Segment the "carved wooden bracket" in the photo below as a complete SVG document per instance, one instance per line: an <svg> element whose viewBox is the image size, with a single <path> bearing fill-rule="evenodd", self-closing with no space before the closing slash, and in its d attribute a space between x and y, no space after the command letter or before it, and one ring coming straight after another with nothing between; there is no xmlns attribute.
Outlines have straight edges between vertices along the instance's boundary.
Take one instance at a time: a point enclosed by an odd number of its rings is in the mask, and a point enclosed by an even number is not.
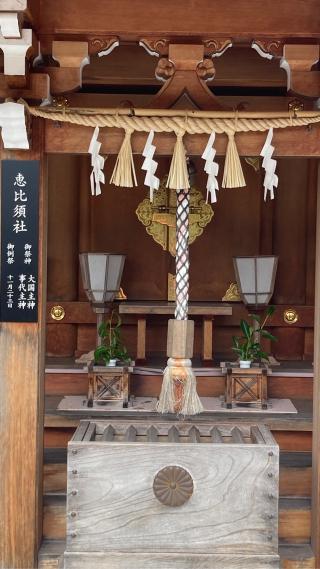
<svg viewBox="0 0 320 569"><path fill-rule="evenodd" d="M182 97L186 98L185 104L189 108L193 106L203 109L218 109L223 108L215 97L205 83L215 77L215 70L212 57L222 54L232 43L230 39L220 40L207 39L201 44L194 45L190 44L171 44L168 39L158 38L149 39L143 38L140 43L150 54L160 56L155 72L156 77L166 82L152 100L151 105L160 108L170 108Z"/></svg>
<svg viewBox="0 0 320 569"><path fill-rule="evenodd" d="M33 43L33 33L31 29L23 29L21 33L21 38L8 39L0 35L0 48L3 52L4 56L4 74L7 76L24 76L26 71L26 60L27 52L32 49Z"/></svg>
<svg viewBox="0 0 320 569"><path fill-rule="evenodd" d="M1 74L0 75L0 98L11 98L15 100L22 98L26 100L36 100L41 101L50 99L50 80L48 75L43 73L32 73L25 78L21 78L25 80L25 84L21 85L10 86L8 83L8 78Z"/></svg>
<svg viewBox="0 0 320 569"><path fill-rule="evenodd" d="M57 94L75 90L81 86L82 82L82 68L89 63L88 46L88 42L68 41L52 41L52 58L59 63L59 67L54 66L48 67L40 67L41 71L49 75L50 79L50 88L51 94Z"/></svg>
<svg viewBox="0 0 320 569"><path fill-rule="evenodd" d="M320 52L319 45L305 44L285 44L284 41L275 39L265 39L263 40L255 40L252 44L252 48L256 50L260 56L270 59L274 57L279 59L280 65L287 72L287 90L304 96L318 98L320 95L320 71L311 68L319 62Z"/></svg>
<svg viewBox="0 0 320 569"><path fill-rule="evenodd" d="M287 89L297 94L309 97L320 97L320 71L311 69L319 62L320 54L320 49L319 45L297 44L285 44L283 52L283 61L282 65L287 71L288 80Z"/></svg>

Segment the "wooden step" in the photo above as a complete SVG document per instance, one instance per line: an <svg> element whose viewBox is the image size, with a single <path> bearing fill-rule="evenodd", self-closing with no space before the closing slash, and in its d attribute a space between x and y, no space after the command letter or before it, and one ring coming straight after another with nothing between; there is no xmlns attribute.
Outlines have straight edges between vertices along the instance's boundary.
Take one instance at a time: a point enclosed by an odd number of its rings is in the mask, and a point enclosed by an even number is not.
<svg viewBox="0 0 320 569"><path fill-rule="evenodd" d="M311 452L280 452L280 469L279 492L281 497L310 497L312 488L312 456Z"/></svg>
<svg viewBox="0 0 320 569"><path fill-rule="evenodd" d="M307 543L302 545L280 545L279 550L281 561L281 569L315 569L315 561L311 547Z"/></svg>
<svg viewBox="0 0 320 569"><path fill-rule="evenodd" d="M311 497L311 476L312 472L311 465L311 452L280 452L280 482L279 484L281 497ZM67 452L65 448L45 448L44 467L44 493L61 493L66 492L67 476Z"/></svg>
<svg viewBox="0 0 320 569"><path fill-rule="evenodd" d="M53 494L44 496L43 503L43 538L50 540L61 540L65 539L66 533L66 498L65 494Z"/></svg>
<svg viewBox="0 0 320 569"><path fill-rule="evenodd" d="M281 569L315 569L314 558L310 545L305 544L303 545L280 545L279 550L281 561ZM39 552L39 560L38 569L61 569L61 558L65 549L65 541L61 540L57 541L44 540Z"/></svg>
<svg viewBox="0 0 320 569"><path fill-rule="evenodd" d="M265 414L257 409L257 413L250 414L250 421L262 422L270 428L282 451L295 451L304 452L311 451L312 447L312 405L311 401L303 400L292 400L298 411L298 414L288 415L279 415ZM46 406L44 440L45 447L66 447L75 430L79 423L79 414L75 412L62 413L56 409L62 396L46 396ZM212 417L209 413L203 420L216 422L223 421L235 420L235 418L231 411L218 417L213 412ZM248 414L243 412L240 417L238 414L236 418L236 423L248 422ZM140 419L150 419L150 412L140 415ZM119 410L120 416L127 416L130 410Z"/></svg>
<svg viewBox="0 0 320 569"><path fill-rule="evenodd" d="M41 545L38 556L38 569L62 569L62 556L65 550L65 545L66 545L64 540L44 540Z"/></svg>
<svg viewBox="0 0 320 569"><path fill-rule="evenodd" d="M274 374L268 377L268 391L269 397L278 398L285 398L312 399L313 385L313 379L308 373L304 376L298 376L296 372L295 374L279 376ZM88 377L86 373L74 373L63 371L60 374L56 369L54 373L48 371L45 375L45 391L46 395L81 395L86 393L88 388ZM141 375L136 373L131 375L131 391L136 396L158 397L160 393L162 381L162 376L160 373L156 374ZM220 396L224 391L224 379L221 374L212 376L197 376L197 389L200 396Z"/></svg>
<svg viewBox="0 0 320 569"><path fill-rule="evenodd" d="M311 515L310 500L306 498L281 498L279 504L279 539L282 544L291 543L289 544L310 543L311 527ZM60 540L65 538L66 526L66 495L58 493L44 496L43 523L43 538L51 540Z"/></svg>

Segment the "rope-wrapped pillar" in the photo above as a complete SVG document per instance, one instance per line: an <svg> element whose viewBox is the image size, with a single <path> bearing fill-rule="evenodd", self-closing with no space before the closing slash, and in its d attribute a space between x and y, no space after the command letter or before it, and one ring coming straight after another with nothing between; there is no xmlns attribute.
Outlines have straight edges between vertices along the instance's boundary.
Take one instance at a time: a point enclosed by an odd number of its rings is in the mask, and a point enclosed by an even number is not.
<svg viewBox="0 0 320 569"><path fill-rule="evenodd" d="M194 322L188 319L189 279L189 190L177 190L176 231L176 301L175 320L169 320L168 328L167 353L169 357L164 374L162 387L157 410L163 413L179 413L183 415L193 415L201 412L203 408L196 390L196 379L192 369L191 357L193 356Z"/></svg>
<svg viewBox="0 0 320 569"><path fill-rule="evenodd" d="M177 190L177 197L176 224L176 301L175 320L188 320L189 280L189 195L189 190Z"/></svg>

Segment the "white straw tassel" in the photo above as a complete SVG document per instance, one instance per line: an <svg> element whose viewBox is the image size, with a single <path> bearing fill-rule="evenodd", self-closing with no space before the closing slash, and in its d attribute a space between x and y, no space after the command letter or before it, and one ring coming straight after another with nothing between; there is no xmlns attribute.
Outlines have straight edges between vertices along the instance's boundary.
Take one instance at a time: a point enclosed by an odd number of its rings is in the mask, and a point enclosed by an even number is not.
<svg viewBox="0 0 320 569"><path fill-rule="evenodd" d="M125 132L125 137L121 146L110 181L110 182L119 187L133 187L133 185L137 186L137 182L134 163L133 159L131 143L131 135L132 131L129 130Z"/></svg>
<svg viewBox="0 0 320 569"><path fill-rule="evenodd" d="M191 360L185 359L169 358L164 372L162 386L157 408L158 413L175 413L183 415L193 415L203 412L203 407L196 389L196 378L191 366Z"/></svg>
<svg viewBox="0 0 320 569"><path fill-rule="evenodd" d="M205 149L202 155L202 157L205 161L204 171L208 174L207 185L207 195L206 200L208 204L210 194L210 199L211 203L215 203L217 200L216 192L219 188L217 177L219 169L219 165L215 160L216 150L213 146L215 139L215 132L212 132L209 138Z"/></svg>
<svg viewBox="0 0 320 569"><path fill-rule="evenodd" d="M152 129L149 134L142 154L145 159L142 165L142 170L146 170L146 174L144 184L149 187L150 191L150 201L153 202L153 194L154 190L158 190L160 182L159 178L155 176L155 174L158 164L153 158L156 148L152 143L154 136L154 132Z"/></svg>
<svg viewBox="0 0 320 569"><path fill-rule="evenodd" d="M189 178L186 160L186 156L185 149L183 143L183 134L177 133L177 138L174 149L173 157L172 158L168 177L166 187L177 190L188 189L190 188Z"/></svg>
<svg viewBox="0 0 320 569"><path fill-rule="evenodd" d="M245 187L246 185L239 156L233 132L228 132L228 144L226 154L222 187L225 188L234 188Z"/></svg>
<svg viewBox="0 0 320 569"><path fill-rule="evenodd" d="M105 178L103 170L105 159L99 154L101 147L101 143L97 141L99 134L99 127L96 127L93 134L89 147L88 151L91 156L91 160L92 172L90 177L91 193L94 197L94 195L99 196L101 193L100 183L105 183Z"/></svg>
<svg viewBox="0 0 320 569"><path fill-rule="evenodd" d="M272 158L273 153L275 149L273 145L271 144L273 136L273 128L270 128L264 145L260 154L263 158L262 166L265 171L265 176L263 185L264 187L264 202L267 198L268 190L270 193L270 199L274 199L274 188L278 188L278 177L275 172L277 165L277 161Z"/></svg>

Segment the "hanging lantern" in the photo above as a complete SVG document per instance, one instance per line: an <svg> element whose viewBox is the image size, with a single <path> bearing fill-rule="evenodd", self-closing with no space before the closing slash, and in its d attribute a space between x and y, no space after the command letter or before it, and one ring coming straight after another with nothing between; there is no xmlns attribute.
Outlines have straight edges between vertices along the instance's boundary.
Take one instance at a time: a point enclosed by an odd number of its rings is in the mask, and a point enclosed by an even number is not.
<svg viewBox="0 0 320 569"><path fill-rule="evenodd" d="M100 253L80 253L79 258L84 289L95 313L97 313L97 333L103 319L103 314L109 312L109 306L118 292L120 288L121 279L124 265L125 255L120 254ZM99 334L97 334L98 346L100 342Z"/></svg>
<svg viewBox="0 0 320 569"><path fill-rule="evenodd" d="M277 267L278 260L278 256L241 256L233 258L234 267L239 291L242 299L246 305L258 308L267 306L273 294Z"/></svg>

